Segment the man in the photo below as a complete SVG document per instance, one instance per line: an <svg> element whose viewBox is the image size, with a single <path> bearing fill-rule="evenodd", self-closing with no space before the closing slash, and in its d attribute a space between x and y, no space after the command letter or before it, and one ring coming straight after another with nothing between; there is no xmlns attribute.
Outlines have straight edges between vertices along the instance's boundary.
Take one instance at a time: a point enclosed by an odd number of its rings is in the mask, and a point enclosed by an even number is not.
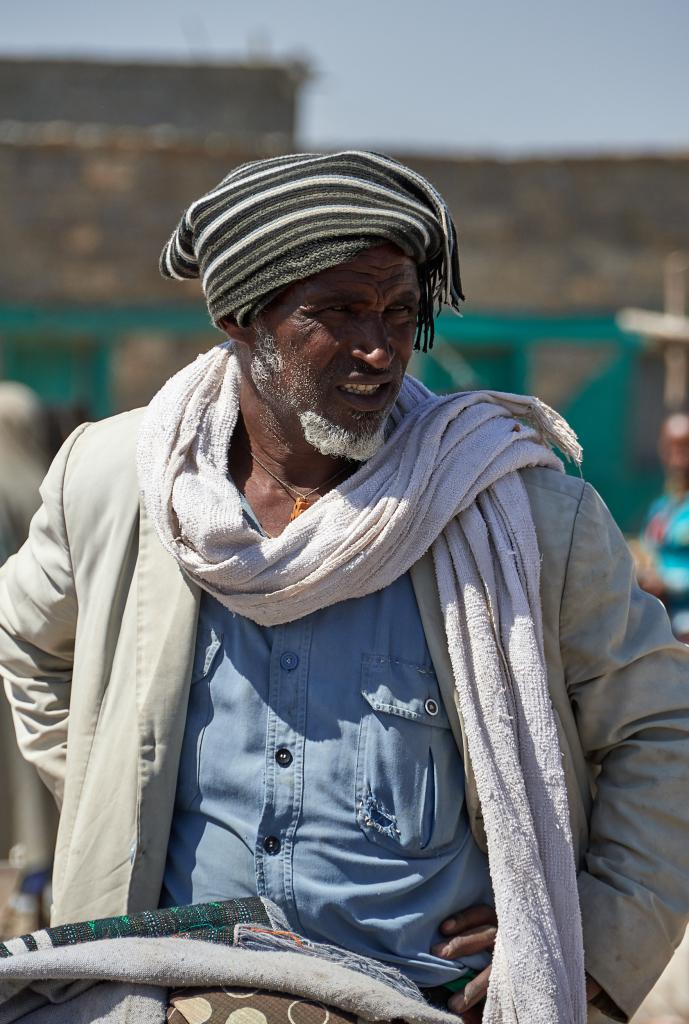
<svg viewBox="0 0 689 1024"><path fill-rule="evenodd" d="M447 1005L461 1013L486 994L488 949L496 940L484 1020L583 1021L586 994L622 1020L635 1009L671 955L689 910L686 785L689 744L686 650L673 640L661 604L636 589L629 553L602 503L582 481L564 476L545 439L576 458L576 440L560 418L536 400L480 393L436 398L404 374L413 346L432 343L434 306L443 301L456 308L462 296L454 227L441 197L423 178L384 156L354 153L286 157L243 166L189 208L160 258L167 277L201 277L211 316L231 339L177 374L146 409L78 430L49 472L30 540L0 581L0 664L15 714L20 745L63 803L55 873L55 920L73 920L169 904L260 893L279 903L294 930L395 965L424 988L461 987Z"/></svg>
<svg viewBox="0 0 689 1024"><path fill-rule="evenodd" d="M56 825L55 806L32 766L23 759L16 747L10 709L4 701L0 705L0 770L5 781L5 790L0 807L0 861L11 861L11 865L0 865L6 881L16 877L20 891L12 891L7 884L8 900L0 899L0 937L36 927L40 921L40 900L42 889L49 879ZM25 384L3 380L0 384L0 565L21 547L27 536L31 519L40 503L39 488L49 463L44 410L37 396Z"/></svg>
<svg viewBox="0 0 689 1024"><path fill-rule="evenodd" d="M663 601L666 606L675 635L685 642L689 639L689 414L678 412L667 417L662 426L659 439L658 450L666 475L665 493L656 500L650 508L642 539L642 555L646 555L646 563L640 565L639 577L641 585Z"/></svg>

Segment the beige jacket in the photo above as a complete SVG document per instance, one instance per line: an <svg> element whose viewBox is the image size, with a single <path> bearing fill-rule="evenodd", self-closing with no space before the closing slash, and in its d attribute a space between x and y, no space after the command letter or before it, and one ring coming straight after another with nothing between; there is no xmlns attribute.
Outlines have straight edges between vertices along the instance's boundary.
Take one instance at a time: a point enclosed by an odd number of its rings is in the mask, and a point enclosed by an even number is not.
<svg viewBox="0 0 689 1024"><path fill-rule="evenodd" d="M689 928L681 944L657 983L642 1004L634 1018L634 1024L659 1024L663 1021L667 1024L680 1024L689 1020Z"/></svg>
<svg viewBox="0 0 689 1024"><path fill-rule="evenodd" d="M134 455L139 411L78 429L66 442L43 483L43 506L33 522L29 541L0 573L0 670L13 706L22 751L37 767L62 804L54 878L54 922L116 914L156 906L163 875L195 641L199 592L162 548L139 504ZM549 469L524 471L542 554L542 598L549 685L558 718L578 863L587 968L626 1014L633 1012L664 967L680 938L689 910L689 651L673 640L662 605L636 588L631 556L603 504L587 484ZM468 805L475 837L484 844L480 807L455 701L444 629L429 556L411 570L430 650L466 767Z"/></svg>

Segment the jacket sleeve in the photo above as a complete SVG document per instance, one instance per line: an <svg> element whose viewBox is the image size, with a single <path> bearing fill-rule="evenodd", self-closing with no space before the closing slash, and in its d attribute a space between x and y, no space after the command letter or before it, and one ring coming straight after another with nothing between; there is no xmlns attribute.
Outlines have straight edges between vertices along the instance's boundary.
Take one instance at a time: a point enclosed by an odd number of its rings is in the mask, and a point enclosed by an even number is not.
<svg viewBox="0 0 689 1024"><path fill-rule="evenodd" d="M664 968L681 938L689 912L689 649L673 638L664 606L636 586L634 563L622 536L597 493L586 484L575 520L560 613L560 641L568 688L584 752L592 768L594 796L588 849L579 881L587 969L625 1014L633 1013Z"/></svg>
<svg viewBox="0 0 689 1024"><path fill-rule="evenodd" d="M12 710L19 747L24 757L35 765L43 780L60 804L64 782L71 677L77 617L77 604L67 531L63 511L63 493L65 474L73 445L84 430L85 424L70 436L56 457L41 487L42 504L32 521L28 539L20 550L0 570L0 672Z"/></svg>

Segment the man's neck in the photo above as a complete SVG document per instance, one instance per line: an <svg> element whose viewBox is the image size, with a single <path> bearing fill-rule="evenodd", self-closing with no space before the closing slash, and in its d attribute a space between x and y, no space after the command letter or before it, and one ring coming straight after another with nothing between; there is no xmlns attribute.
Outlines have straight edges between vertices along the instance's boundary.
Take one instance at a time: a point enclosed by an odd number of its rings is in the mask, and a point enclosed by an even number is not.
<svg viewBox="0 0 689 1024"><path fill-rule="evenodd" d="M242 472L247 473L258 460L281 480L299 491L320 487L339 470L343 471L352 464L345 459L326 455L319 452L302 437L297 439L284 437L269 423L251 424L240 414L229 454L230 473L238 487Z"/></svg>
<svg viewBox="0 0 689 1024"><path fill-rule="evenodd" d="M666 490L668 494L676 500L683 500L689 492L689 480L682 474L669 474L666 480Z"/></svg>
<svg viewBox="0 0 689 1024"><path fill-rule="evenodd" d="M310 505L343 480L356 467L347 460L324 455L316 450L303 439L281 436L277 428L265 417L252 418L248 410L246 415L241 412L232 440L228 460L229 471L234 483L245 496L267 534L271 536L278 536L290 520L299 494L311 493L307 499Z"/></svg>

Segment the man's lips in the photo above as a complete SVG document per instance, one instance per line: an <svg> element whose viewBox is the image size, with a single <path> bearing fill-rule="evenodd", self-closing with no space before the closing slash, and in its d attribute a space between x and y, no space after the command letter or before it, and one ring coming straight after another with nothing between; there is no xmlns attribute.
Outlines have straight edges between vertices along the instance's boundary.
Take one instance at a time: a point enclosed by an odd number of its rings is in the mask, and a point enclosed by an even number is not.
<svg viewBox="0 0 689 1024"><path fill-rule="evenodd" d="M372 394L379 390L387 382L365 383L357 383L350 382L339 385L340 389L348 393L361 394Z"/></svg>
<svg viewBox="0 0 689 1024"><path fill-rule="evenodd" d="M392 382L389 377L384 379L348 379L337 386L336 390L346 403L357 410L368 411L378 411L384 408L389 401Z"/></svg>

